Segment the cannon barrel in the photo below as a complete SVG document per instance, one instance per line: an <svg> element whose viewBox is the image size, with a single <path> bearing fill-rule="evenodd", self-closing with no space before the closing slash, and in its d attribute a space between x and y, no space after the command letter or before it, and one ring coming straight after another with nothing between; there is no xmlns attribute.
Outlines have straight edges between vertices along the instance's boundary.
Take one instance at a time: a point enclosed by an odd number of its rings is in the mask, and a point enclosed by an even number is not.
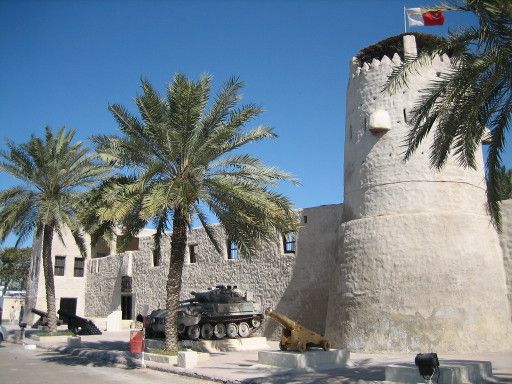
<svg viewBox="0 0 512 384"><path fill-rule="evenodd" d="M265 311L265 315L267 315L274 319L274 320L278 322L284 327L290 330L292 330L298 328L298 324L294 321L283 315L275 311L268 307Z"/></svg>
<svg viewBox="0 0 512 384"><path fill-rule="evenodd" d="M48 313L37 309L32 307L31 312L38 315L42 317L48 317Z"/></svg>
<svg viewBox="0 0 512 384"><path fill-rule="evenodd" d="M56 312L63 317L74 320L77 320L83 322L87 322L87 319L81 317L74 314L72 314L62 310L63 309L60 309Z"/></svg>

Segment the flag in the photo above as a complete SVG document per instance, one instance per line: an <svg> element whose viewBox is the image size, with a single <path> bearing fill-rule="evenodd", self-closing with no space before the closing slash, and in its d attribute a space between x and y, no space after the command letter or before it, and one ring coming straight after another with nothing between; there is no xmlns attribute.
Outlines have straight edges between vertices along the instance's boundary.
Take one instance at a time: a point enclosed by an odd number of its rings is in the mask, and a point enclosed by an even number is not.
<svg viewBox="0 0 512 384"><path fill-rule="evenodd" d="M408 8L406 10L408 25L411 26L428 26L443 25L444 21L444 14L440 11L429 11L424 8Z"/></svg>

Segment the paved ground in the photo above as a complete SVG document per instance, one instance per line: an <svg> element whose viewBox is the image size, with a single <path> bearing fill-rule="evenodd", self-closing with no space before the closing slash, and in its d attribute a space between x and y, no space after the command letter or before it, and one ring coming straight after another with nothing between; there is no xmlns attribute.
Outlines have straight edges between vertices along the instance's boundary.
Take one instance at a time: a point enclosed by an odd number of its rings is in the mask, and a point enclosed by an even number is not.
<svg viewBox="0 0 512 384"><path fill-rule="evenodd" d="M172 365L147 362L148 369L126 369L127 366L133 368L140 367L140 360L128 352L129 330L120 332L106 332L102 335L82 337L82 347L78 349L68 349L64 342L43 345L39 346L70 355L62 355L44 351L39 348L35 351L23 351L32 353L47 354L42 361L51 363L53 359L63 359L60 361L83 361L105 370L116 369L114 376L132 373L136 376L139 371L142 379L150 377L150 372L164 376L155 376L151 384L158 383L163 378L170 382L180 383L166 375L173 373L192 376L191 382L199 382L200 377L220 382L231 383L355 383L362 380L368 382L384 380L384 366L396 363L413 363L415 353L405 354L351 354L351 367L341 367L333 370L316 372L307 372L291 369L285 369L258 364L257 352L227 352L211 354L210 359L199 363L196 368L186 370ZM492 383L512 383L512 351L504 353L453 355L439 355L442 359L455 361L462 360L492 361L494 375ZM270 342L270 350L278 350L277 343ZM132 383L126 380L119 381L104 381L106 383ZM2 379L3 362L0 366L0 383L7 382ZM125 367L125 369L118 370L112 366ZM82 367L85 371L89 371L87 367ZM153 370L164 371L158 373ZM101 383L103 381L91 381Z"/></svg>
<svg viewBox="0 0 512 384"><path fill-rule="evenodd" d="M215 382L147 369L125 368L112 367L108 362L94 361L79 357L59 353L42 349L34 350L25 350L22 345L10 343L1 343L0 348L0 383L25 384L29 383L46 384L67 384L71 382L75 384L154 384L163 382L181 384L212 384Z"/></svg>

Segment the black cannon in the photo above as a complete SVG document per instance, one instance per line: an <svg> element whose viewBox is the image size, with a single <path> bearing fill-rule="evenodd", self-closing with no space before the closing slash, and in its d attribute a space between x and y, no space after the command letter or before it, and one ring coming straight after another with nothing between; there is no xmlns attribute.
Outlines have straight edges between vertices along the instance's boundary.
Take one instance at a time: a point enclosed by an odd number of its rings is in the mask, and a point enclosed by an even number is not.
<svg viewBox="0 0 512 384"><path fill-rule="evenodd" d="M48 313L37 309L32 307L31 312L41 317L32 325L32 328L37 328L40 326L48 326ZM57 319L57 325L61 325L62 324L62 320Z"/></svg>
<svg viewBox="0 0 512 384"><path fill-rule="evenodd" d="M57 313L67 322L68 329L76 335L101 335L102 333L92 321L78 316L64 311L59 309Z"/></svg>

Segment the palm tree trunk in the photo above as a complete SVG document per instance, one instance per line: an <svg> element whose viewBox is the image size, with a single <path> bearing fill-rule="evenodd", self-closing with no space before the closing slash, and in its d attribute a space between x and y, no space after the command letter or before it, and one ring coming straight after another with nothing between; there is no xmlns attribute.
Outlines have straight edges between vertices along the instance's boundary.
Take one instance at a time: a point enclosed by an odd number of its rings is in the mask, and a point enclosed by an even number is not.
<svg viewBox="0 0 512 384"><path fill-rule="evenodd" d="M177 312L179 304L179 298L181 289L182 277L187 238L187 222L185 217L180 210L175 210L173 220L173 231L171 239L171 254L169 270L166 287L166 304L165 327L165 350L178 350L177 320Z"/></svg>
<svg viewBox="0 0 512 384"><path fill-rule="evenodd" d="M56 303L55 296L55 290L53 270L52 255L53 226L45 224L43 234L43 248L42 253L44 277L45 277L45 284L47 307L49 332L55 332L57 328Z"/></svg>

